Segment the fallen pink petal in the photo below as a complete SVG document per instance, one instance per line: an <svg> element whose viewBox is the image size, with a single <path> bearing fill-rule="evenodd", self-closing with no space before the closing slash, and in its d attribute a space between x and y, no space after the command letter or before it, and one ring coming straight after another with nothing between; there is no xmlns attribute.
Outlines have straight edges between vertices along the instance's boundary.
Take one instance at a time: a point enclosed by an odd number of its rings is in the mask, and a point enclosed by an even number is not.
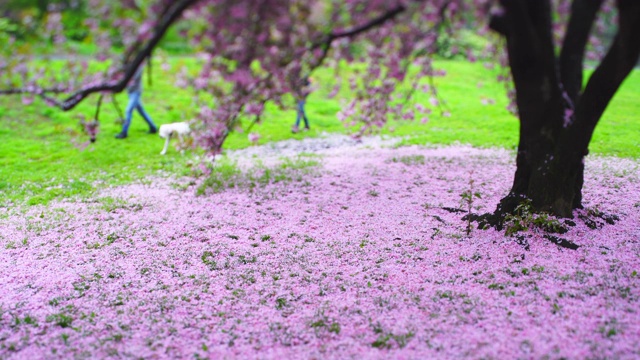
<svg viewBox="0 0 640 360"><path fill-rule="evenodd" d="M462 214L444 208L460 208L460 194L468 189L471 177L479 197L473 201L474 212L491 212L510 184L514 154L504 150L482 150L469 147L376 149L350 147L319 151L307 172L286 182L273 182L249 188L239 185L198 196L192 187L180 191L167 180L109 188L89 200L12 210L0 220L1 356L8 359L65 358L435 358L587 358L630 359L640 356L638 310L640 255L640 197L637 189L640 173L637 161L595 157L587 160L584 207L618 215L619 221L592 229L576 218L563 238L579 246L575 251L560 247L531 230L527 248L502 231L473 229L468 236ZM239 154L237 167L251 169L255 157ZM262 167L288 160L275 156L261 158Z"/></svg>
<svg viewBox="0 0 640 360"><path fill-rule="evenodd" d="M0 355L0 360L81 359L339 359L640 360L640 141L640 1L409 0L73 0L0 1Z"/></svg>

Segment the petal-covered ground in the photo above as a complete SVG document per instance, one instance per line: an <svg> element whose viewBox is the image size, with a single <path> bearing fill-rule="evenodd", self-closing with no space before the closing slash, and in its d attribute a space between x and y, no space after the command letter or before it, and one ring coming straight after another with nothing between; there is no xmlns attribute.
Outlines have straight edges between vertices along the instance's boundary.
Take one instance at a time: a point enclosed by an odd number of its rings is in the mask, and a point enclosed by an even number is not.
<svg viewBox="0 0 640 360"><path fill-rule="evenodd" d="M532 229L522 241L493 230L467 232L463 214L442 208L469 208L460 195L466 192L481 194L470 203L475 212L491 211L508 190L514 169L512 152L463 147L378 149L346 147L318 152L309 162L292 160L274 169L281 160L250 158L262 164L251 176L237 172L218 183L217 191L197 196L194 187L177 186L166 180L109 189L89 201L53 204L45 208L15 209L0 219L0 358L19 359L54 358L364 358L447 359L464 357L489 359L590 358L625 359L640 358L640 283L640 223L639 162L617 159L589 159L584 197L586 208L620 216L619 222L592 230L579 220L562 237L580 246L577 250L563 249Z"/></svg>

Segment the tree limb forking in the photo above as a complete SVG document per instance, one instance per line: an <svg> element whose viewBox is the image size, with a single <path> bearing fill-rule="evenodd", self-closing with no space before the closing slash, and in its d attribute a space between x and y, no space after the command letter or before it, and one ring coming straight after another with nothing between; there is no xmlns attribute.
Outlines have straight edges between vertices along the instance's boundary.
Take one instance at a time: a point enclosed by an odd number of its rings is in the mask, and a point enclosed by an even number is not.
<svg viewBox="0 0 640 360"><path fill-rule="evenodd" d="M0 94L34 94L40 96L49 104L57 107L64 111L67 111L72 109L88 96L97 92L120 92L125 89L126 85L134 75L145 59L149 57L170 26L181 17L184 11L201 0L181 0L173 2L167 6L151 37L144 47L139 51L132 61L123 67L124 77L115 83L107 81L100 84L84 88L69 96L63 102L47 94L56 94L64 92L62 88L56 88L44 89L40 88L28 89L29 88L0 90Z"/></svg>
<svg viewBox="0 0 640 360"><path fill-rule="evenodd" d="M640 2L636 0L618 0L617 4L619 12L619 29L607 53L590 78L581 97L576 109L576 120L568 136L575 137L579 142L577 149L587 148L596 125L610 101L624 80L628 76L640 57L640 42L637 38L640 33Z"/></svg>
<svg viewBox="0 0 640 360"><path fill-rule="evenodd" d="M588 42L590 32L597 14L604 0L574 0L571 9L571 15L563 42L559 59L560 73L561 80L563 87L573 104L577 104L579 95L582 88L583 74L583 63L586 46Z"/></svg>

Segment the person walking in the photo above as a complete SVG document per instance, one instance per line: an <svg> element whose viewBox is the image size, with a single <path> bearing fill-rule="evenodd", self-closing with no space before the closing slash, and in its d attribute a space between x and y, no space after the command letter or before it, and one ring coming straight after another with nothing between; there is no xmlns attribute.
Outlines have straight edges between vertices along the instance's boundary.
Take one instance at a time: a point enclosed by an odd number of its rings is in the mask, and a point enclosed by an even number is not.
<svg viewBox="0 0 640 360"><path fill-rule="evenodd" d="M148 114L143 107L141 100L142 90L142 76L143 66L141 65L136 72L127 89L128 95L128 103L125 114L125 120L121 132L115 136L118 139L123 139L127 138L129 129L131 122L134 109L142 116L149 126L149 133L153 134L157 133L157 128Z"/></svg>
<svg viewBox="0 0 640 360"><path fill-rule="evenodd" d="M311 82L310 78L306 77L307 78L302 79L300 83L296 90L297 104L297 115L295 123L292 129L292 133L298 133L300 130L300 121L304 119L304 130L306 131L310 129L309 121L306 115L304 107L308 96L312 91Z"/></svg>

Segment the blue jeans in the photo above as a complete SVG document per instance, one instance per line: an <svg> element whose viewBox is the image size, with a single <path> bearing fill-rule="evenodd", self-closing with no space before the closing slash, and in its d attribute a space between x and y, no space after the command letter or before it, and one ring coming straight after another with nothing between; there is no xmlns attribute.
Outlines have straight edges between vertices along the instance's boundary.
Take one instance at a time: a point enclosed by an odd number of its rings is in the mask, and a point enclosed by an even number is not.
<svg viewBox="0 0 640 360"><path fill-rule="evenodd" d="M298 128L300 124L300 120L303 119L305 124L305 128L309 128L309 122L304 109L305 101L300 99L297 103L297 115L295 125Z"/></svg>
<svg viewBox="0 0 640 360"><path fill-rule="evenodd" d="M127 134L130 126L133 112L134 109L137 110L147 123L151 129L156 129L156 127L152 120L143 107L140 99L141 97L141 92L132 92L128 94L129 98L128 104L126 110L126 116L125 121L123 125L122 133Z"/></svg>

